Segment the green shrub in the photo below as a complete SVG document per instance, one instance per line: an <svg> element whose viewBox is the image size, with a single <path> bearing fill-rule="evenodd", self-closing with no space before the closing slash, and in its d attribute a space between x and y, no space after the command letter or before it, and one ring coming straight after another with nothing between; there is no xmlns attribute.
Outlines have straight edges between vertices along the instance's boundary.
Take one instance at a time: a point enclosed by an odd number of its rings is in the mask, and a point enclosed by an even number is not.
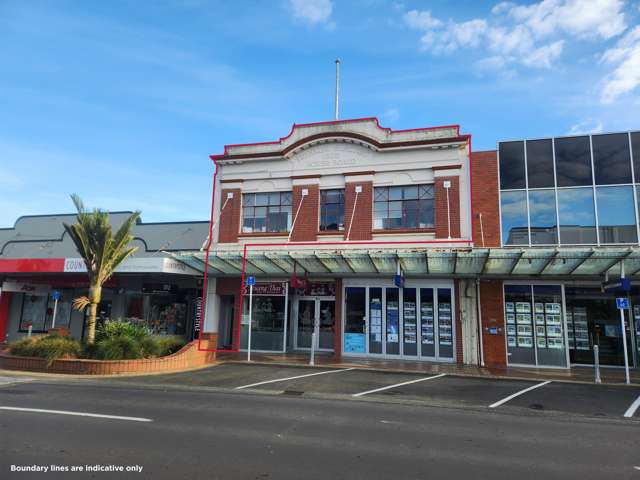
<svg viewBox="0 0 640 480"><path fill-rule="evenodd" d="M126 336L114 336L109 338L104 338L95 343L95 354L96 358L104 360L113 360L136 359L143 358L143 352L141 342L133 338Z"/></svg>
<svg viewBox="0 0 640 480"><path fill-rule="evenodd" d="M51 366L56 359L61 358L77 358L81 356L82 352L82 345L78 341L71 338L57 335L47 335L22 339L9 346L11 354L19 356L28 356L44 358L47 360L47 366Z"/></svg>
<svg viewBox="0 0 640 480"><path fill-rule="evenodd" d="M156 337L151 335L138 340L141 348L142 354L145 358L161 356L160 343Z"/></svg>
<svg viewBox="0 0 640 480"><path fill-rule="evenodd" d="M116 337L126 337L135 340L139 340L152 334L149 328L143 325L137 324L124 320L110 320L99 326L96 331L96 342L106 339Z"/></svg>

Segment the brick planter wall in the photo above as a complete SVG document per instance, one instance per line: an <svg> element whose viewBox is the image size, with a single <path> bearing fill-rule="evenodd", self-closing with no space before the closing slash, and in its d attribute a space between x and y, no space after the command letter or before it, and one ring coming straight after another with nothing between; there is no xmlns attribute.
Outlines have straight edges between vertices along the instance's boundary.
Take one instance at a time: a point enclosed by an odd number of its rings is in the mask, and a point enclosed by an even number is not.
<svg viewBox="0 0 640 480"><path fill-rule="evenodd" d="M168 356L156 358L131 360L103 360L81 359L58 359L48 368L46 364L46 360L41 358L12 356L5 352L0 353L0 369L83 375L96 375L139 374L174 371L182 370L202 366L214 362L216 358L216 352L198 351L198 340L186 344L180 351ZM207 342L203 340L202 349L208 348ZM208 341L215 343L215 338L207 338Z"/></svg>

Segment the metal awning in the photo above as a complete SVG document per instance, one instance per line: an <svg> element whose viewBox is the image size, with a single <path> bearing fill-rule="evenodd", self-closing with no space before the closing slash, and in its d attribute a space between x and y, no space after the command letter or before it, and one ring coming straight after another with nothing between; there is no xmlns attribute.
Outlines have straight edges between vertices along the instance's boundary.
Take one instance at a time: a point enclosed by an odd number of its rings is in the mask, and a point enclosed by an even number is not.
<svg viewBox="0 0 640 480"><path fill-rule="evenodd" d="M294 272L294 264L297 273L318 276L342 277L368 275L392 275L396 273L398 262L405 276L486 277L551 277L594 278L608 273L613 276L620 275L622 262L627 276L640 275L640 247L555 248L501 248L489 249L467 248L414 248L402 249L380 248L361 249L325 247L298 249L293 245L289 247L248 248L245 261L245 274L263 276L288 276ZM215 276L238 276L242 273L243 250L226 250L209 251L209 273ZM205 252L183 252L172 256L203 273L205 262Z"/></svg>

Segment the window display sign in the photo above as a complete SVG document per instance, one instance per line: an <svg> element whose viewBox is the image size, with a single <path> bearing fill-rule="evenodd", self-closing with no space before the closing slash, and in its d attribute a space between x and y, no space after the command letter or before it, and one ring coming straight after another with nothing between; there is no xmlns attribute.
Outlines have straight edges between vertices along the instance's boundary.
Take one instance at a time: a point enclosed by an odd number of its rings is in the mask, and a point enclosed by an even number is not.
<svg viewBox="0 0 640 480"><path fill-rule="evenodd" d="M253 287L253 295L256 296L284 296L286 292L285 283L279 282L263 282L261 283L256 283ZM249 295L249 290L246 285L244 288L244 295Z"/></svg>
<svg viewBox="0 0 640 480"><path fill-rule="evenodd" d="M350 353L365 353L366 349L366 339L364 334L354 333L344 333L344 351Z"/></svg>

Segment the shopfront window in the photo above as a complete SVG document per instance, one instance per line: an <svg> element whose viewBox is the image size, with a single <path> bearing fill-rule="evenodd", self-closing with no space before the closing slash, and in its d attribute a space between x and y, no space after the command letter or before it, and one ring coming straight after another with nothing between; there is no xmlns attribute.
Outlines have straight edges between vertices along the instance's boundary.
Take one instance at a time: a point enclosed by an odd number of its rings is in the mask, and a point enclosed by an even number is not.
<svg viewBox="0 0 640 480"><path fill-rule="evenodd" d="M20 325L20 332L27 332L31 326L32 332L46 332L46 313L48 297L45 295L32 295L24 294L23 297L22 309Z"/></svg>
<svg viewBox="0 0 640 480"><path fill-rule="evenodd" d="M584 287L566 286L565 295L567 307L567 322L570 358L572 363L583 364L594 364L593 344L599 344L600 363L604 365L623 366L624 362L623 345L619 311L616 307L616 297L625 294L612 292L604 292L598 287ZM628 350L630 363L633 364L632 350L629 346ZM627 338L628 346L632 345L629 330L627 329ZM625 311L625 322L629 325L628 318L629 312Z"/></svg>
<svg viewBox="0 0 640 480"><path fill-rule="evenodd" d="M433 288L420 288L420 312L421 334L421 353L423 357L436 357L435 340L435 326L434 295Z"/></svg>
<svg viewBox="0 0 640 480"><path fill-rule="evenodd" d="M383 339L382 337L383 329L382 304L383 306L382 292L382 288L370 288L369 291L369 353L376 354L382 354Z"/></svg>
<svg viewBox="0 0 640 480"><path fill-rule="evenodd" d="M253 295L253 299L251 317L251 348L260 351L283 351L284 347L284 328L285 322L286 300L284 287L283 285L278 295ZM241 326L241 349L247 349L249 328L249 296L246 291L243 300L243 310Z"/></svg>
<svg viewBox="0 0 640 480"><path fill-rule="evenodd" d="M400 352L400 345L399 341L400 333L400 313L399 292L399 288L386 288L386 353L389 355L398 355Z"/></svg>
<svg viewBox="0 0 640 480"><path fill-rule="evenodd" d="M562 289L560 285L505 285L505 324L507 340L508 363L514 365L566 367L566 354L563 316L562 311Z"/></svg>
<svg viewBox="0 0 640 480"><path fill-rule="evenodd" d="M392 187L376 187L374 197L374 229L401 229L434 228L434 186L430 184L419 185Z"/></svg>
<svg viewBox="0 0 640 480"><path fill-rule="evenodd" d="M290 230L292 218L292 199L291 192L273 192L269 193L257 193L243 194L243 205L242 210L243 218L242 229L243 233L272 232L286 232Z"/></svg>
<svg viewBox="0 0 640 480"><path fill-rule="evenodd" d="M418 356L417 329L417 305L416 288L403 288L403 354L406 356Z"/></svg>
<svg viewBox="0 0 640 480"><path fill-rule="evenodd" d="M335 189L331 190L322 190L320 193L320 231L340 231L344 230L344 189Z"/></svg>
<svg viewBox="0 0 640 480"><path fill-rule="evenodd" d="M19 327L19 331L24 332L28 332L30 324L34 333L45 333L52 327L54 314L55 312L55 328L69 327L71 315L73 296L73 290L61 290L61 297L56 304L55 300L49 295L32 295L24 294Z"/></svg>
<svg viewBox="0 0 640 480"><path fill-rule="evenodd" d="M360 287L350 287L345 289L345 316L344 339L344 353L366 353L366 288Z"/></svg>

